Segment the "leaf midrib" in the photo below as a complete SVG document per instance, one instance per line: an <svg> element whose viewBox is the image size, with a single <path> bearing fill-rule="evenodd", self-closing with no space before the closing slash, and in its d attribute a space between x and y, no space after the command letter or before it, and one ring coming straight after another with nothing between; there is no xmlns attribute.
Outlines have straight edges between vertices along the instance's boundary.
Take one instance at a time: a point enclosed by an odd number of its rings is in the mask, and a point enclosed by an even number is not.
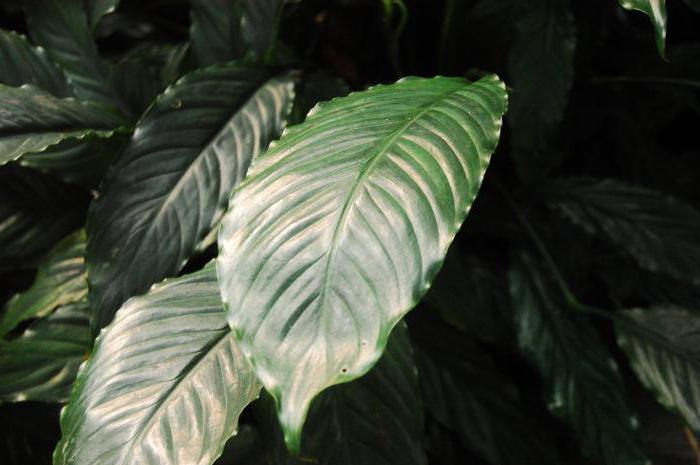
<svg viewBox="0 0 700 465"><path fill-rule="evenodd" d="M357 177L353 183L334 230L326 262L323 285L319 295L319 305L322 309L325 305L331 280L331 266L334 261L339 246L341 234L344 230L353 207L364 183L378 163L384 159L390 148L403 133L417 122L424 115L447 98L463 90L459 87L442 93L431 102L420 106L402 125L383 138L384 141L375 155L364 162ZM321 312L321 318L323 322L325 312Z"/></svg>

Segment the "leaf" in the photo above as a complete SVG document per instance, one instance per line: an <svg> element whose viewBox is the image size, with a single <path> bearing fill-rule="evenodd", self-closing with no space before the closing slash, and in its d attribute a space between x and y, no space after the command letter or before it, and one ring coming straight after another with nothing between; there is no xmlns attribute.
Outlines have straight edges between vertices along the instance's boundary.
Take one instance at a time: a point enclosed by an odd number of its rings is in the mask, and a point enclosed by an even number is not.
<svg viewBox="0 0 700 465"><path fill-rule="evenodd" d="M201 271L159 284L146 295L130 299L119 311L114 321L98 336L92 356L81 370L68 403L61 416L62 438L54 454L54 465L102 464L210 465L221 452L227 439L235 433L239 416L244 407L259 395L260 387L227 325L219 295L214 265L209 265Z"/></svg>
<svg viewBox="0 0 700 465"><path fill-rule="evenodd" d="M91 287L91 304L95 311L93 326L95 332L110 322L115 312L128 297L145 292L151 284L178 273L187 260L198 250L210 244L216 236L210 234L218 225L223 215L230 192L245 176L252 159L280 134L293 99L293 77L289 75L273 77L265 70L227 63L191 73L163 93L138 123L133 137L105 179L100 194L91 206L87 227L89 240L87 250L88 277Z"/></svg>
<svg viewBox="0 0 700 465"><path fill-rule="evenodd" d="M700 378L700 318L696 312L678 307L659 307L648 309L633 309L622 312L624 319L616 323L617 342L627 355L635 372L645 386L655 393L657 400L664 406L681 414L689 426L695 430L700 432L700 394L697 389Z"/></svg>
<svg viewBox="0 0 700 465"><path fill-rule="evenodd" d="M120 0L83 0L85 4L85 8L87 12L88 24L94 29L102 17L114 11L120 3Z"/></svg>
<svg viewBox="0 0 700 465"><path fill-rule="evenodd" d="M700 13L700 0L684 0L688 7L692 9L694 11Z"/></svg>
<svg viewBox="0 0 700 465"><path fill-rule="evenodd" d="M552 443L545 441L547 431L544 427L536 409L523 399L517 387L499 371L492 357L472 339L443 325L422 321L412 327L417 350L417 359L422 391L428 417L454 432L463 446L474 452L483 460L492 465L549 464L562 463Z"/></svg>
<svg viewBox="0 0 700 465"><path fill-rule="evenodd" d="M300 433L311 399L328 386L355 379L369 370L380 357L392 328L426 291L473 200L497 142L506 101L505 86L493 75L471 85L459 78L410 78L321 104L311 111L305 122L287 131L253 166L250 174L235 192L220 231L218 273L229 320L264 386L276 398L287 445L293 450L299 449Z"/></svg>
<svg viewBox="0 0 700 465"><path fill-rule="evenodd" d="M191 0L191 23L190 34L193 51L200 66L205 66L241 58L245 53L241 27L241 7L242 1L220 0Z"/></svg>
<svg viewBox="0 0 700 465"><path fill-rule="evenodd" d="M26 154L19 160L20 164L40 171L53 173L66 182L78 184L95 189L104 175L110 163L114 160L124 144L126 139L126 135L118 134L107 139L93 136L87 136L81 139L67 139L39 153Z"/></svg>
<svg viewBox="0 0 700 465"><path fill-rule="evenodd" d="M639 447L635 432L638 422L629 410L617 366L590 323L573 309L569 307L544 278L537 263L530 257L526 255L518 257L510 277L511 288L519 345L526 356L541 373L550 410L561 419L570 424L580 441L582 452L593 460L600 460L610 465L647 464L647 460Z"/></svg>
<svg viewBox="0 0 700 465"><path fill-rule="evenodd" d="M700 276L697 271L700 267L700 243L697 239L700 228L700 214L690 206L658 192L626 184L612 179L571 178L553 182L542 190L547 202L566 217L589 233L603 236L628 253L643 268L653 272L659 272L700 285Z"/></svg>
<svg viewBox="0 0 700 465"><path fill-rule="evenodd" d="M635 10L643 12L651 19L655 32L657 48L661 57L665 59L665 45L667 20L666 5L665 7L666 0L619 0L621 5L628 10Z"/></svg>
<svg viewBox="0 0 700 465"><path fill-rule="evenodd" d="M83 302L64 306L45 319L40 320L29 328L19 337L11 341L0 341L0 399L15 402L33 400L51 402L62 402L67 398L79 367L90 350L92 342L89 330L87 303Z"/></svg>
<svg viewBox="0 0 700 465"><path fill-rule="evenodd" d="M263 57L274 45L277 36L282 10L286 0L241 0L241 21L243 37L249 47L254 57Z"/></svg>
<svg viewBox="0 0 700 465"><path fill-rule="evenodd" d="M564 115L574 77L574 55L576 39L574 23L567 0L527 0L517 2L516 30L515 43L508 55L508 70L513 90L508 122L512 130L512 152L518 172L524 180L531 181L546 174L556 160L547 150Z"/></svg>
<svg viewBox="0 0 700 465"><path fill-rule="evenodd" d="M85 230L79 230L64 239L41 261L35 281L29 289L14 296L7 304L0 315L0 338L12 330L18 323L27 319L47 316L57 307L81 301L87 297L87 283L84 265L85 239Z"/></svg>
<svg viewBox="0 0 700 465"><path fill-rule="evenodd" d="M0 165L18 159L24 154L40 152L63 140L71 138L83 138L90 135L105 137L112 136L124 122L114 114L93 104L81 103L71 98L59 99L35 87L27 85L17 88L0 85Z"/></svg>
<svg viewBox="0 0 700 465"><path fill-rule="evenodd" d="M0 75L0 83L15 87L25 84L32 84L58 97L68 97L72 94L69 88L64 74L48 57L44 49L31 46L25 37L12 31L0 30L0 61L3 65Z"/></svg>
<svg viewBox="0 0 700 465"><path fill-rule="evenodd" d="M131 113L111 84L109 77L109 66L100 59L88 20L87 14L84 8L84 0L27 0L25 7L26 16L30 35L35 43L45 48L50 57L61 66L68 77L70 85L81 99L98 102L118 109L127 115Z"/></svg>
<svg viewBox="0 0 700 465"><path fill-rule="evenodd" d="M40 257L67 235L81 226L84 222L87 199L85 194L78 190L32 170L16 166L7 165L0 168L0 245L0 269L13 266L32 267L34 259Z"/></svg>
<svg viewBox="0 0 700 465"><path fill-rule="evenodd" d="M390 338L386 350L375 366L364 376L354 382L333 387L323 393L314 401L304 432L301 454L298 459L291 458L285 448L280 446L280 431L275 423L270 421L275 448L271 464L311 463L341 465L369 464L374 465L414 465L427 463L423 446L423 409L413 351L405 323L399 323ZM270 438L264 438L266 444L271 444Z"/></svg>

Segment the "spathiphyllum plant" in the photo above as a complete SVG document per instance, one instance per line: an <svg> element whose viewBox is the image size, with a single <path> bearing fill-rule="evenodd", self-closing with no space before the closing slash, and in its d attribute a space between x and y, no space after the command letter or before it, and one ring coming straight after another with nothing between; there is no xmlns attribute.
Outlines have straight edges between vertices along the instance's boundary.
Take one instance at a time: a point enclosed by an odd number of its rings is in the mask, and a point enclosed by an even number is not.
<svg viewBox="0 0 700 465"><path fill-rule="evenodd" d="M14 0L0 4L0 402L0 463L71 465L557 465L700 464L700 245L699 145L692 127L700 124L700 3L696 0L669 1L672 30L668 43L666 1L662 0Z"/></svg>

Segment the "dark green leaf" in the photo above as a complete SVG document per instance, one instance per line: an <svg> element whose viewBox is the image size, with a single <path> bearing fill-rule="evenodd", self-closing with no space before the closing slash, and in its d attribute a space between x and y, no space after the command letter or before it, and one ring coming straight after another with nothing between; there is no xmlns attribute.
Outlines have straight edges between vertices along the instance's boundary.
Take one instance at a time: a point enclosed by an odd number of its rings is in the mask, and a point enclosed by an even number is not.
<svg viewBox="0 0 700 465"><path fill-rule="evenodd" d="M312 109L304 123L289 130L252 167L251 174L234 193L219 235L220 258L217 265L230 325L234 328L261 381L278 402L280 418L289 448L298 450L301 431L310 401L324 388L360 377L378 361L393 326L426 292L477 193L491 155L497 144L506 103L505 85L493 75L472 84L458 78L409 78L323 103Z"/></svg>
<svg viewBox="0 0 700 465"><path fill-rule="evenodd" d="M62 438L54 454L54 465L132 464L147 465L210 465L221 452L227 439L235 433L240 411L260 394L260 386L227 325L218 290L214 265L209 265L199 272L157 285L146 295L131 299L120 309L114 321L98 336L92 356L81 370L67 406L61 416Z"/></svg>
<svg viewBox="0 0 700 465"><path fill-rule="evenodd" d="M88 218L88 275L91 286L91 304L96 311L93 329L97 331L111 321L115 311L128 297L145 292L153 283L176 274L194 253L212 243L231 191L245 176L252 159L280 134L292 104L294 79L289 75L272 77L264 70L231 64L212 67L191 73L163 93L139 122L133 137L107 176Z"/></svg>
<svg viewBox="0 0 700 465"><path fill-rule="evenodd" d="M628 185L619 181L584 178L573 178L554 182L544 189L547 202L576 224L592 234L602 235L631 255L642 268L655 272L660 272L696 284L700 283L698 272L700 268L700 213L684 203L652 190Z"/></svg>
<svg viewBox="0 0 700 465"><path fill-rule="evenodd" d="M344 465L364 464L369 465L410 465L427 464L424 449L423 410L414 355L405 324L400 323L390 337L386 350L375 366L365 375L354 382L332 387L320 395L314 402L304 429L304 436L300 457L296 460L290 457L280 440L279 428L273 427L276 444L270 463L277 465L287 465L309 463Z"/></svg>
<svg viewBox="0 0 700 465"><path fill-rule="evenodd" d="M621 5L626 9L640 11L644 13L651 19L654 29L657 47L660 55L665 59L665 45L667 18L665 0L619 0Z"/></svg>
<svg viewBox="0 0 700 465"><path fill-rule="evenodd" d="M688 7L697 12L700 13L700 0L684 0Z"/></svg>
<svg viewBox="0 0 700 465"><path fill-rule="evenodd" d="M549 408L557 416L571 425L581 444L582 452L591 458L612 465L644 465L648 462L638 445L635 431L638 421L629 410L624 394L624 388L615 362L598 336L593 326L566 303L542 272L538 263L526 254L518 258L511 273L511 289L520 348L540 372L543 379Z"/></svg>
<svg viewBox="0 0 700 465"><path fill-rule="evenodd" d="M85 239L85 230L79 230L61 241L40 263L36 279L29 289L14 296L7 304L0 314L0 336L4 336L20 322L27 319L47 316L57 307L83 300L87 295L87 283L84 265Z"/></svg>
<svg viewBox="0 0 700 465"><path fill-rule="evenodd" d="M241 0L242 17L241 21L243 36L253 56L261 58L273 47L277 36L282 10L286 0Z"/></svg>
<svg viewBox="0 0 700 465"><path fill-rule="evenodd" d="M485 350L469 338L458 332L437 324L428 324L422 322L416 331L417 358L422 391L428 417L433 418L442 426L454 432L464 447L492 465L551 464L561 463L553 443L548 444L544 439L545 431L536 411L522 398L516 386L500 372L492 359Z"/></svg>
<svg viewBox="0 0 700 465"><path fill-rule="evenodd" d="M629 357L632 367L644 385L655 393L657 400L663 405L680 413L690 427L700 432L700 393L697 388L700 383L700 317L698 313L677 307L659 307L650 309L634 309L623 312L624 319L615 325L619 344Z"/></svg>
<svg viewBox="0 0 700 465"><path fill-rule="evenodd" d="M40 257L67 235L78 228L83 223L87 197L78 191L33 170L9 165L0 168L0 245L0 269L13 266L31 267L35 259Z"/></svg>
<svg viewBox="0 0 700 465"><path fill-rule="evenodd" d="M124 61L114 65L111 69L111 77L114 87L119 93L121 97L137 115L142 114L166 86L158 75L157 71L148 68L140 63L133 61Z"/></svg>
<svg viewBox="0 0 700 465"><path fill-rule="evenodd" d="M76 95L85 100L98 102L118 109L126 114L130 112L112 85L109 76L109 66L100 59L88 21L87 13L84 8L84 0L28 0L25 7L30 34L35 43L45 48L50 57L63 68Z"/></svg>
<svg viewBox="0 0 700 465"><path fill-rule="evenodd" d="M26 84L32 84L58 97L69 97L72 93L69 88L64 74L48 57L43 49L31 46L25 37L14 32L0 30L0 62L3 66L0 70L0 83L16 87Z"/></svg>
<svg viewBox="0 0 700 465"><path fill-rule="evenodd" d="M191 0L191 24L190 35L192 43L192 48L200 66L206 66L239 58L246 54L241 29L241 0Z"/></svg>
<svg viewBox="0 0 700 465"><path fill-rule="evenodd" d="M517 0L516 33L515 43L508 55L508 69L513 89L512 100L508 121L512 129L512 152L518 172L524 180L529 181L544 175L555 161L555 157L547 150L562 119L567 106L574 72L575 28L568 0Z"/></svg>
<svg viewBox="0 0 700 465"><path fill-rule="evenodd" d="M16 402L30 400L53 402L62 402L67 398L79 367L90 350L92 341L90 336L87 304L83 302L64 306L45 319L40 320L30 327L19 337L11 341L0 341L0 399Z"/></svg>
<svg viewBox="0 0 700 465"><path fill-rule="evenodd" d="M59 99L35 87L27 85L18 88L0 85L0 165L20 158L23 154L40 152L63 140L73 138L83 138L90 135L109 138L125 122L110 111L92 104L78 102L71 98Z"/></svg>
<svg viewBox="0 0 700 465"><path fill-rule="evenodd" d="M94 29L102 17L114 11L120 2L120 0L83 0L85 4L85 8L87 12L88 24Z"/></svg>
<svg viewBox="0 0 700 465"><path fill-rule="evenodd" d="M40 171L53 173L63 180L67 182L80 184L90 188L96 188L110 164L116 157L126 139L126 135L119 134L107 139L94 136L90 136L80 139L67 139L39 153L26 154L18 161L21 165L30 167Z"/></svg>

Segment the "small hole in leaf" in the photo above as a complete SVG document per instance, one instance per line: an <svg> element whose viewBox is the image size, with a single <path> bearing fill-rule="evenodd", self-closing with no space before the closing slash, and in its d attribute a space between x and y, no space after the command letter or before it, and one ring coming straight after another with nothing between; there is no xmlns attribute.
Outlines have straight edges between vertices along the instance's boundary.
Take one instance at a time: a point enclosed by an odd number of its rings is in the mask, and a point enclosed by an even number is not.
<svg viewBox="0 0 700 465"><path fill-rule="evenodd" d="M348 369L346 368L342 368L341 371L344 375L345 374L348 372Z"/></svg>

